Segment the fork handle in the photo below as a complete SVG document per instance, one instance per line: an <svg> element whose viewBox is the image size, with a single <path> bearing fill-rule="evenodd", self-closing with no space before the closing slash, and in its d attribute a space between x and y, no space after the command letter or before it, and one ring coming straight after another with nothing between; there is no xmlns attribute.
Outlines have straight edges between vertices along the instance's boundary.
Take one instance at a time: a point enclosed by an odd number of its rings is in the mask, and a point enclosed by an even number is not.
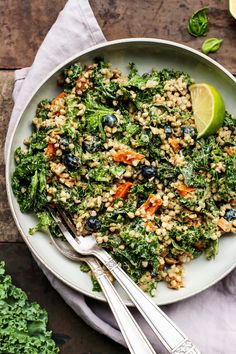
<svg viewBox="0 0 236 354"><path fill-rule="evenodd" d="M155 351L141 329L120 297L117 292L115 288L102 268L97 260L89 257L85 259L85 260L90 267L102 289L121 331L131 353L134 354L155 354Z"/></svg>
<svg viewBox="0 0 236 354"><path fill-rule="evenodd" d="M176 354L200 354L200 352L175 324L170 319L131 279L122 269L114 259L103 249L94 249L91 253L95 256L103 263L127 293L135 305L149 324L156 335L167 349L169 353Z"/></svg>

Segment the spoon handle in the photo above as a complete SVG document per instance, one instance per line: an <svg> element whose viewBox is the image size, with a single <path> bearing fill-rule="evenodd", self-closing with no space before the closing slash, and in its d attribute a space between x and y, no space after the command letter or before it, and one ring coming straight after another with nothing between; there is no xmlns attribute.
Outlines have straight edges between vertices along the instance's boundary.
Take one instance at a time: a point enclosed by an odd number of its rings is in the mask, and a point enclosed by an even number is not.
<svg viewBox="0 0 236 354"><path fill-rule="evenodd" d="M107 268L127 293L135 305L149 324L156 335L169 352L173 354L187 354L200 353L198 349L195 346L187 337L171 320L151 299L148 295L143 292L123 270L113 258L103 249L94 248L92 254L98 258Z"/></svg>
<svg viewBox="0 0 236 354"><path fill-rule="evenodd" d="M89 257L84 259L90 267L96 278L107 300L115 318L119 326L125 340L129 349L132 354L155 354L155 351L141 329L137 323L134 319L130 312L123 302L107 275L104 271L99 262L95 259Z"/></svg>

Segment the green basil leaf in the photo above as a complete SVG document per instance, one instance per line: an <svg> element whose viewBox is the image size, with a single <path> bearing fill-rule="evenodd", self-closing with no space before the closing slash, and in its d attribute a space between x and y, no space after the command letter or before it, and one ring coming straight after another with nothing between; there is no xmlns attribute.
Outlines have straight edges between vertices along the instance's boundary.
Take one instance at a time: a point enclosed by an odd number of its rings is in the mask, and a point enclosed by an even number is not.
<svg viewBox="0 0 236 354"><path fill-rule="evenodd" d="M208 38L203 42L202 47L201 49L204 54L208 54L210 52L216 52L220 47L223 41L223 39L213 38Z"/></svg>
<svg viewBox="0 0 236 354"><path fill-rule="evenodd" d="M204 7L193 13L188 22L188 31L191 35L196 37L201 36L205 36L208 32L208 7Z"/></svg>

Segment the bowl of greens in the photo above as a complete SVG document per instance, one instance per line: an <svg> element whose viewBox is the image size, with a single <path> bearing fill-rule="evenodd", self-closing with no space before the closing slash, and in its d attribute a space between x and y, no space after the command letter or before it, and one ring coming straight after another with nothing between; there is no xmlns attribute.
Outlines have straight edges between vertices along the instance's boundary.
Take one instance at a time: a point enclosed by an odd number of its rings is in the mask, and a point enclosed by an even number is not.
<svg viewBox="0 0 236 354"><path fill-rule="evenodd" d="M47 204L60 206L67 212L79 235L94 234L98 244L112 254L130 276L160 304L171 303L188 297L205 289L223 277L235 267L236 232L236 212L234 208L236 200L236 108L234 100L236 88L235 78L220 65L204 55L183 45L163 40L145 39L126 39L106 43L87 50L66 61L49 74L33 94L20 116L11 138L6 165L6 176L9 201L15 221L25 241L34 255L56 276L72 288L97 299L104 300L103 295L97 291L97 284L87 267L64 258L49 241L48 230L55 237L62 237L47 210ZM119 288L119 292L126 303L131 304L124 292Z"/></svg>

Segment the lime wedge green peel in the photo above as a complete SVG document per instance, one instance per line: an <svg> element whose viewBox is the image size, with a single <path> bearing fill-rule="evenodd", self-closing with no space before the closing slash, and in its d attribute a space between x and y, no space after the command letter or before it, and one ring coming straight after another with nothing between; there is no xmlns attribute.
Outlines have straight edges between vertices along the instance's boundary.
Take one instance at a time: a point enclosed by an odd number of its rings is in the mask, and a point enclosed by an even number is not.
<svg viewBox="0 0 236 354"><path fill-rule="evenodd" d="M223 124L224 119L225 115L225 107L224 102L220 94L212 85L204 83L198 83L190 86L190 90L192 103L193 113L198 134L198 138L204 137L204 138L215 133Z"/></svg>
<svg viewBox="0 0 236 354"><path fill-rule="evenodd" d="M236 19L236 0L229 0L229 10L232 16Z"/></svg>

